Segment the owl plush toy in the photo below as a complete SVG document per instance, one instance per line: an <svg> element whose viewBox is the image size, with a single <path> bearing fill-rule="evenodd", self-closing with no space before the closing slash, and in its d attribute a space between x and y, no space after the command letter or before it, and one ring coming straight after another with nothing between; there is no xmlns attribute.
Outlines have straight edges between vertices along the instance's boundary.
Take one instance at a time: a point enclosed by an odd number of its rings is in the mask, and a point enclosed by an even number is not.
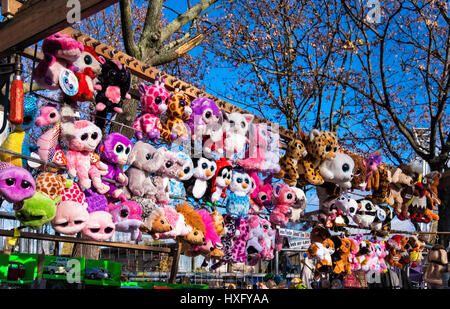
<svg viewBox="0 0 450 309"><path fill-rule="evenodd" d="M249 196L255 188L255 184L252 178L245 172L243 170L235 169L233 175L231 183L229 187L230 191L226 200L226 210L229 215L236 217L242 217L246 219L251 206Z"/></svg>

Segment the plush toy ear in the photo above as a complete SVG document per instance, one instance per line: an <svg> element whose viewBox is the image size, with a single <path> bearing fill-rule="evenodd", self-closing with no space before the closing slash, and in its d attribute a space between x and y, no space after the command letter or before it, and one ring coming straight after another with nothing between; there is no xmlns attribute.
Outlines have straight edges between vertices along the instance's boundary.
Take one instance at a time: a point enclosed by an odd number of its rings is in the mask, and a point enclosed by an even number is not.
<svg viewBox="0 0 450 309"><path fill-rule="evenodd" d="M321 132L319 130L315 129L313 129L309 134L309 140L312 141L317 137L321 135Z"/></svg>
<svg viewBox="0 0 450 309"><path fill-rule="evenodd" d="M142 82L141 81L138 85L139 92L141 95L145 95L146 93L146 87L144 83Z"/></svg>
<svg viewBox="0 0 450 309"><path fill-rule="evenodd" d="M127 164L129 165L133 165L134 161L135 163L136 157L136 151L134 151L132 150L129 155L127 160Z"/></svg>
<svg viewBox="0 0 450 309"><path fill-rule="evenodd" d="M278 183L274 185L273 190L273 194L277 197L278 197L280 193L282 188L282 184Z"/></svg>
<svg viewBox="0 0 450 309"><path fill-rule="evenodd" d="M254 115L250 114L244 114L244 117L247 122L247 123L251 123L253 121L254 117Z"/></svg>

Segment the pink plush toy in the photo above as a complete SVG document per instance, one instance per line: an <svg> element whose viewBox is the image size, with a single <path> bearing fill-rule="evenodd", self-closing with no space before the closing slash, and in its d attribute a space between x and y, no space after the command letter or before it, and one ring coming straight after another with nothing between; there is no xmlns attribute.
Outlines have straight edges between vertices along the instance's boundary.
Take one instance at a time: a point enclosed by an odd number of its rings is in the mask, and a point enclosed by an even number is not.
<svg viewBox="0 0 450 309"><path fill-rule="evenodd" d="M364 240L360 245L360 251L362 250L365 254L365 261L362 265L360 269L366 272L376 270L379 262L378 256L376 255L375 248L374 244L370 241L368 240Z"/></svg>
<svg viewBox="0 0 450 309"><path fill-rule="evenodd" d="M164 216L166 217L173 229L167 232L161 233L155 233L151 234L152 238L156 240L159 239L176 239L177 236L183 237L187 235L192 231L192 227L186 224L185 219L183 214L178 212L172 207L168 205L164 205L159 207L164 211Z"/></svg>
<svg viewBox="0 0 450 309"><path fill-rule="evenodd" d="M74 130L74 134L66 135L62 131L62 138L68 145L70 150L68 151L66 155L68 174L73 178L78 177L78 181L82 189L90 189L92 184L100 194L108 193L109 187L102 182L101 176L107 173L108 169L108 166L100 161L98 156L96 157L93 152L101 141L102 137L102 132L100 128L96 126L91 122L86 120L75 121L73 128Z"/></svg>
<svg viewBox="0 0 450 309"><path fill-rule="evenodd" d="M104 241L109 239L114 236L115 229L115 225L113 222L113 217L109 212L105 211L96 211L89 214L89 219L86 226L82 231L83 235L88 237L97 241Z"/></svg>
<svg viewBox="0 0 450 309"><path fill-rule="evenodd" d="M255 188L250 195L251 200L253 201L253 205L250 209L249 213L253 213L258 212L262 210L266 207L270 207L271 203L272 191L272 184L271 186L272 177L270 176L263 180L260 179L256 172L251 172L250 175L255 183Z"/></svg>
<svg viewBox="0 0 450 309"><path fill-rule="evenodd" d="M274 207L270 215L270 222L275 225L283 227L287 226L288 221L291 214L291 207L296 201L296 192L292 188L287 185L280 183L278 183L273 186L273 195Z"/></svg>
<svg viewBox="0 0 450 309"><path fill-rule="evenodd" d="M35 69L33 77L40 86L50 90L59 90L59 80L61 72L66 68L75 72L79 69L72 64L81 56L81 54L84 50L83 44L67 35L59 33L56 33L44 39L42 46L42 50L44 54L44 58Z"/></svg>
<svg viewBox="0 0 450 309"><path fill-rule="evenodd" d="M141 95L140 101L141 109L141 113L134 122L133 125L137 139L142 139L146 135L152 140L157 140L160 136L160 130L162 129L162 125L159 116L164 113L167 109L170 93L165 87L163 77L160 81L158 76L154 84L155 85L147 86L143 83L139 83L139 91Z"/></svg>
<svg viewBox="0 0 450 309"><path fill-rule="evenodd" d="M54 218L51 222L51 224L55 231L67 235L74 235L81 231L85 228L89 218L89 214L87 210L87 205L84 194L75 182L73 182L71 187L63 190L61 194L61 201L56 208L56 214Z"/></svg>
<svg viewBox="0 0 450 309"><path fill-rule="evenodd" d="M112 214L115 225L115 230L121 232L130 233L132 241L136 240L141 239L141 232L139 228L143 223L141 215L142 215L142 210L141 205L134 201L127 201L119 204L109 203L108 206L108 212Z"/></svg>
<svg viewBox="0 0 450 309"><path fill-rule="evenodd" d="M53 125L53 127L49 129L43 134L39 137L36 143L38 147L38 154L41 160L51 162L56 151L58 147L58 141L60 134L61 129L60 125L60 121L61 117L56 105L52 104L48 104L41 107L40 112L40 116L35 120L35 125L39 127Z"/></svg>
<svg viewBox="0 0 450 309"><path fill-rule="evenodd" d="M202 218L202 220L205 225L206 232L205 235L205 240L203 245L194 247L193 250L199 253L204 256L208 256L216 247L221 241L215 230L214 222L210 214L207 210L202 209L197 212Z"/></svg>
<svg viewBox="0 0 450 309"><path fill-rule="evenodd" d="M376 255L378 259L375 270L378 272L384 272L387 270L387 266L385 261L385 257L388 255L388 251L386 249L386 245L385 241L376 241L374 244L374 250Z"/></svg>
<svg viewBox="0 0 450 309"><path fill-rule="evenodd" d="M249 232L248 240L246 244L246 251L249 258L248 264L252 266L256 265L258 261L263 260L269 260L273 258L273 237L275 233L271 227L269 221L261 218L255 215L250 216L248 220Z"/></svg>
<svg viewBox="0 0 450 309"><path fill-rule="evenodd" d="M250 126L249 147L245 159L237 160L238 164L243 168L248 171L263 172L265 167L266 153L269 141L269 132L266 124L256 124L252 123Z"/></svg>
<svg viewBox="0 0 450 309"><path fill-rule="evenodd" d="M361 268L361 264L364 260L364 256L358 256L358 254L360 250L360 245L363 241L363 237L360 233L352 238L348 238L355 244L355 251L351 251L349 257L351 265L351 270L360 270Z"/></svg>

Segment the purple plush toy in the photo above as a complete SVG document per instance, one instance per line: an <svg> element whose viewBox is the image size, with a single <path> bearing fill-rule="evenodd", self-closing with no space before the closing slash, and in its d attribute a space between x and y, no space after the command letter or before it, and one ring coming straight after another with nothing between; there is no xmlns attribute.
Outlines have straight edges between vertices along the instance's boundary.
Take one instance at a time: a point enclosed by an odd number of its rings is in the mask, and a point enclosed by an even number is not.
<svg viewBox="0 0 450 309"><path fill-rule="evenodd" d="M32 197L34 195L36 187L35 181L30 173L26 169L14 166L14 165L4 162L0 162L0 197L11 203L16 203Z"/></svg>
<svg viewBox="0 0 450 309"><path fill-rule="evenodd" d="M102 162L108 166L108 173L102 177L104 177L116 181L124 186L128 186L128 178L119 167L127 163L128 157L133 146L132 142L126 137L118 133L113 133L105 137L104 143L99 146L99 152ZM123 201L127 199L123 196L123 190L116 187L115 184L102 180L102 182L110 187L109 192L108 192L112 197Z"/></svg>
<svg viewBox="0 0 450 309"><path fill-rule="evenodd" d="M100 241L104 241L111 238L114 234L115 230L115 225L113 221L113 217L108 211L108 202L105 196L89 189L84 191L86 201L88 205L87 210L89 213L89 218L85 227L82 231L83 235L95 240Z"/></svg>
<svg viewBox="0 0 450 309"><path fill-rule="evenodd" d="M206 135L206 132L209 127L214 124L219 124L222 118L222 114L220 109L214 101L205 97L200 97L193 100L191 104L192 112L191 116L186 122L190 129L196 140L202 140L202 136Z"/></svg>
<svg viewBox="0 0 450 309"><path fill-rule="evenodd" d="M132 241L141 239L141 233L139 228L143 223L141 215L142 215L142 209L140 204L134 201L128 201L118 204L110 203L108 206L108 211L112 214L115 225L116 230L121 232L130 233Z"/></svg>

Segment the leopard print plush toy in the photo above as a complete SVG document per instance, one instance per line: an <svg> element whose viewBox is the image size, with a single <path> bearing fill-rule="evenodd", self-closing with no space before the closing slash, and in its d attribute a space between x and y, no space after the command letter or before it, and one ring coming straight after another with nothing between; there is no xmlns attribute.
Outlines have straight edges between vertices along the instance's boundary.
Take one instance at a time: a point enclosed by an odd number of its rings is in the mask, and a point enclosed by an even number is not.
<svg viewBox="0 0 450 309"><path fill-rule="evenodd" d="M338 145L336 133L328 131L320 131L314 128L309 134L306 144L308 154L300 163L299 170L309 184L317 185L321 185L325 182L319 172L319 167L321 162L326 159L330 159L335 157L338 150Z"/></svg>
<svg viewBox="0 0 450 309"><path fill-rule="evenodd" d="M180 91L175 91L171 96L169 101L168 108L166 111L167 119L162 126L161 137L166 141L171 142L179 138L186 139L190 136L189 132L188 127L184 122L191 117L192 112L190 100L184 92Z"/></svg>
<svg viewBox="0 0 450 309"><path fill-rule="evenodd" d="M290 186L295 186L297 182L299 176L298 171L298 165L300 160L307 155L306 147L300 139L294 139L288 144L285 155L280 158L279 163L281 170L274 176L285 181L284 182Z"/></svg>

